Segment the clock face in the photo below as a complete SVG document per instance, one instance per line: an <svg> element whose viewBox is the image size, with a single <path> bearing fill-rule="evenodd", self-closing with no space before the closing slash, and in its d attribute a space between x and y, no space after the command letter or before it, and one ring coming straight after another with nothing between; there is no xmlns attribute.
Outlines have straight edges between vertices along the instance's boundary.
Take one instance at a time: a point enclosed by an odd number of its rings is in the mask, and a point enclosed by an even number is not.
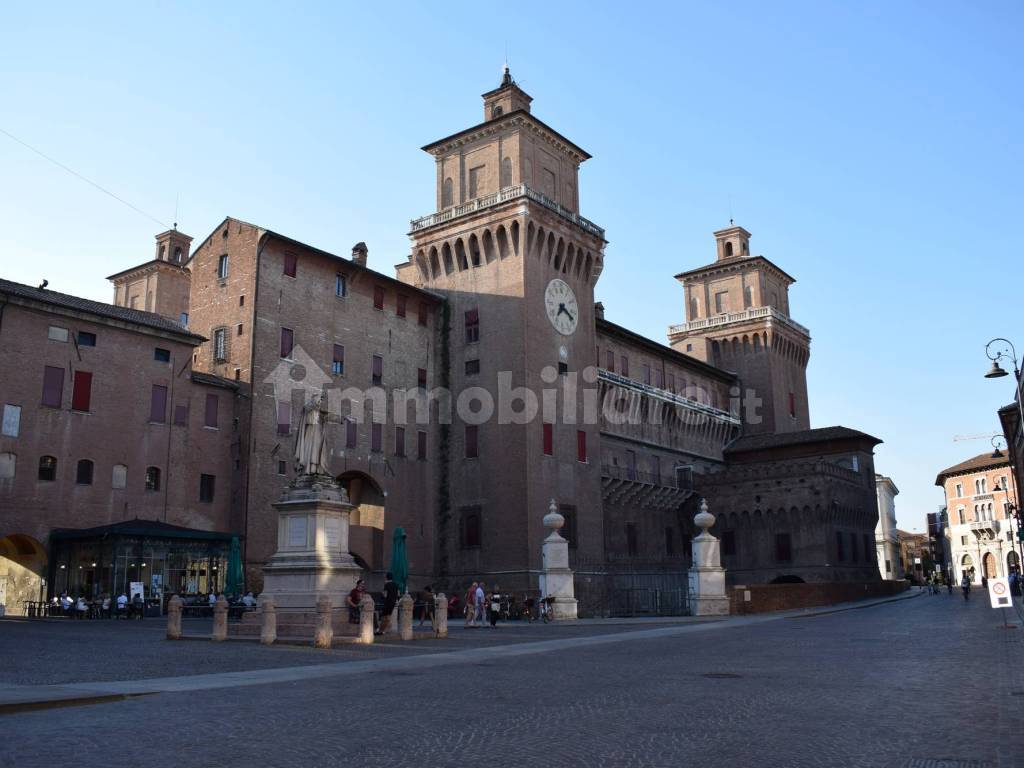
<svg viewBox="0 0 1024 768"><path fill-rule="evenodd" d="M573 334L577 327L579 313L576 298L570 286L562 280L557 278L550 281L545 291L545 309L548 318L556 330L560 333L567 336Z"/></svg>

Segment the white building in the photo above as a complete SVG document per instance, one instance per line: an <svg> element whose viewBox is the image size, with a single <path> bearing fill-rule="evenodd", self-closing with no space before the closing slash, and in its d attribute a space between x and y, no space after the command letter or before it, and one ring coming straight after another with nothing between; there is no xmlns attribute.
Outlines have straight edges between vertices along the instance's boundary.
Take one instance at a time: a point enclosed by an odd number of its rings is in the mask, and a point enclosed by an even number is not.
<svg viewBox="0 0 1024 768"><path fill-rule="evenodd" d="M937 476L936 484L944 489L948 521L946 532L954 580L959 583L966 572L973 584L980 584L982 576L993 577L1007 576L1012 568L1020 569L1016 522L1008 510L1009 502L1019 503L1008 459L999 455L985 453L944 470Z"/></svg>
<svg viewBox="0 0 1024 768"><path fill-rule="evenodd" d="M878 566L882 579L893 580L902 579L904 574L900 564L900 557L895 508L895 497L900 492L890 477L875 474L879 518L875 531L875 541Z"/></svg>

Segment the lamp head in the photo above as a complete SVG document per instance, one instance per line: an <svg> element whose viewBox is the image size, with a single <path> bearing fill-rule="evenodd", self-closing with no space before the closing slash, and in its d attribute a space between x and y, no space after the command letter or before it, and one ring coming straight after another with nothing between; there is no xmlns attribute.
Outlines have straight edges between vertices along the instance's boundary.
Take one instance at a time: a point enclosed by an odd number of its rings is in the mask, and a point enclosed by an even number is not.
<svg viewBox="0 0 1024 768"><path fill-rule="evenodd" d="M1004 377L1008 374L1006 370L1002 369L997 360L994 360L991 369L985 374L985 378L991 379Z"/></svg>

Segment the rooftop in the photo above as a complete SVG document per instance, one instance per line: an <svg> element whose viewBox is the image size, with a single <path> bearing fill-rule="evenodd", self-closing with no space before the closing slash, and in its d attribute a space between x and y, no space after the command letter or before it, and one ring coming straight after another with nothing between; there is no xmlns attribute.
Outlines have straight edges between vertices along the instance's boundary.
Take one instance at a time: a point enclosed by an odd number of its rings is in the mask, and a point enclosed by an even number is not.
<svg viewBox="0 0 1024 768"><path fill-rule="evenodd" d="M998 467L1009 467L1009 459L1004 455L994 458L991 453L985 452L965 461L942 470L936 477L935 485L942 486L947 477L963 474L968 474Z"/></svg>
<svg viewBox="0 0 1024 768"><path fill-rule="evenodd" d="M161 315L136 309L108 304L50 290L46 288L34 287L6 280L0 278L0 298L15 297L32 302L36 302L79 312L90 314L107 319L115 320L178 335L190 343L196 344L206 340L201 336L187 331L182 325Z"/></svg>
<svg viewBox="0 0 1024 768"><path fill-rule="evenodd" d="M782 433L749 435L741 437L731 443L726 449L725 453L736 453L802 445L808 445L845 440L857 440L870 442L873 447L883 441L864 432L841 426L829 427Z"/></svg>

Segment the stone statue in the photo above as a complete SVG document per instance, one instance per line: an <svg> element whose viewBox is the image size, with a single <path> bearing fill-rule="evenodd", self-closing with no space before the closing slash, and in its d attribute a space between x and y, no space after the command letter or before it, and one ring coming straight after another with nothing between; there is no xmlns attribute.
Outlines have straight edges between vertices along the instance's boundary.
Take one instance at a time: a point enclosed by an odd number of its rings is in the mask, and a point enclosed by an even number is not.
<svg viewBox="0 0 1024 768"><path fill-rule="evenodd" d="M303 475L327 475L326 436L326 429L329 415L324 397L314 395L303 408L302 417L296 433L294 456L297 472Z"/></svg>

